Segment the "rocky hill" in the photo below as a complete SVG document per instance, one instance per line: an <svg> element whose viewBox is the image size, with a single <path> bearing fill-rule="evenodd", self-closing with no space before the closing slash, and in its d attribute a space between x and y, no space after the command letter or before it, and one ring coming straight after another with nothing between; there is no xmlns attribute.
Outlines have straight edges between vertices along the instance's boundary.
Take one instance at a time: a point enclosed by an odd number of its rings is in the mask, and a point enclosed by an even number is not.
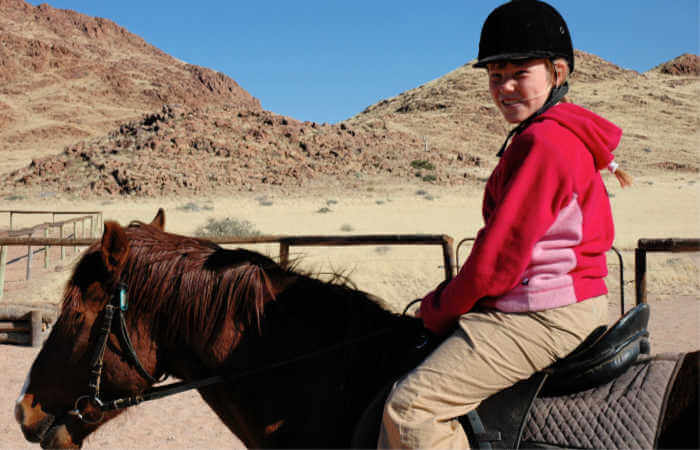
<svg viewBox="0 0 700 450"><path fill-rule="evenodd" d="M595 111L621 126L624 131L622 142L616 153L616 159L638 176L652 175L669 170L697 173L699 169L697 149L700 141L700 107L697 101L700 96L700 77L690 69L694 55L684 55L643 74L621 68L596 56L576 50L576 68L570 83L569 100ZM397 130L422 137L428 152L454 156L454 160L481 161L486 173L496 164L494 155L510 128L502 119L487 90L488 81L484 70L472 68L469 63L433 81L371 106L344 123L360 130L376 129ZM450 171L446 169L439 179L445 181ZM668 69L681 66L680 71ZM452 172L462 170L453 166Z"/></svg>
<svg viewBox="0 0 700 450"><path fill-rule="evenodd" d="M655 68L654 70L664 74L679 75L700 76L700 58L698 55L684 54L672 60L662 64Z"/></svg>
<svg viewBox="0 0 700 450"><path fill-rule="evenodd" d="M251 190L264 185L301 186L317 182L353 189L368 177L449 185L482 183L496 162L495 154L509 128L489 98L485 73L467 64L435 80L366 108L363 112L337 125L302 122L260 109L260 103L225 75L177 61L111 22L45 6L33 7L20 0L0 0L0 31L4 46L0 48L0 122L0 154L9 155L0 186L1 193L45 194L67 192L83 196L126 195L196 195L222 190ZM700 76L691 69L696 56L687 54L643 74L621 68L594 55L579 52L569 98L620 124L626 130L616 159L638 177L698 172L697 148L700 116Z"/></svg>
<svg viewBox="0 0 700 450"><path fill-rule="evenodd" d="M395 131L367 131L358 133L344 125L332 125L302 122L266 111L233 109L228 107L189 108L165 105L160 112L145 115L140 119L123 124L107 135L67 146L61 154L33 160L28 167L12 172L5 179L5 186L15 191L42 193L66 192L86 196L132 195L149 196L164 196L186 194L207 194L224 190L253 190L263 185L300 186L317 181L346 185L345 181L356 182L368 176L379 175L411 176L411 165L404 162L406 158L419 158L419 152L407 150L404 144L414 139L408 134Z"/></svg>
<svg viewBox="0 0 700 450"><path fill-rule="evenodd" d="M231 105L235 108L260 110L260 103L229 77L209 69L185 63L170 56L109 20L91 17L71 11L55 9L45 4L35 7L21 0L0 0L0 137L0 172L27 164L32 154L48 151L60 152L64 146L86 138L105 134L123 121L138 118L146 112L158 110L164 103L180 104L186 107L198 107L202 105Z"/></svg>

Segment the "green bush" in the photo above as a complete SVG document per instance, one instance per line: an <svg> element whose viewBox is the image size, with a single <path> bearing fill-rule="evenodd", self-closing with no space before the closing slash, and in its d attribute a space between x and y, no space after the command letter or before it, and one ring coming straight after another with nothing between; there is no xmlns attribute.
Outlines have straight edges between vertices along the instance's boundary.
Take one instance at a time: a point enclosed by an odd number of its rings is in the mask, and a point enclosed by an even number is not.
<svg viewBox="0 0 700 450"><path fill-rule="evenodd" d="M181 206L176 207L177 210L193 212L199 212L201 209L198 205L192 202L190 202L186 204Z"/></svg>
<svg viewBox="0 0 700 450"><path fill-rule="evenodd" d="M271 206L273 205L273 201L268 198L269 197L263 196L259 196L261 197L257 197L256 199L261 206Z"/></svg>
<svg viewBox="0 0 700 450"><path fill-rule="evenodd" d="M206 224L198 228L195 232L195 236L206 237L223 237L227 236L244 237L253 237L258 236L262 233L255 229L253 224L246 220L242 220L227 218L220 220L209 218Z"/></svg>
<svg viewBox="0 0 700 450"><path fill-rule="evenodd" d="M426 160L412 160L410 164L412 168L417 169L433 170L436 168L433 164Z"/></svg>

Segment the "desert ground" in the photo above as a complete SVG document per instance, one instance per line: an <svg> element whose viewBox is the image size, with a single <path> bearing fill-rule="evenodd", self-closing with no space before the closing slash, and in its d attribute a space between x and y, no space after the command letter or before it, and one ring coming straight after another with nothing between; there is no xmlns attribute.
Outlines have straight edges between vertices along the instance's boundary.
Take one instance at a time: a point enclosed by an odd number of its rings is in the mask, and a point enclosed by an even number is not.
<svg viewBox="0 0 700 450"><path fill-rule="evenodd" d="M166 230L182 234L192 234L210 218L248 221L251 228L267 235L337 235L370 234L448 234L457 241L475 235L481 224L480 211L481 192L478 187L449 188L419 184L390 185L368 182L361 189L329 191L319 187L293 191L272 190L232 194L228 197L106 200L77 200L71 197L1 202L0 209L34 209L103 211L105 220L115 220L125 225L132 220L150 221L161 206L166 210ZM319 273L343 272L360 288L383 298L391 308L399 310L409 301L431 290L443 277L440 247L367 246L335 248L293 247L291 253L303 268ZM632 188L621 190L612 176L606 178L617 227L616 246L624 255L626 308L634 303L634 248L638 238L697 237L700 221L699 188L694 175L664 179L640 178ZM85 448L226 448L243 446L222 424L196 393L192 392L140 405L103 427L85 443ZM700 348L700 281L698 275L700 254L649 254L648 291L652 311L650 329L653 353L690 351ZM4 374L0 393L0 449L32 448L24 439L13 417L13 405L38 349L24 346L1 345L0 371ZM63 285L72 268L70 255L66 262L46 270L38 269L30 282L8 273L3 304L59 304ZM614 254L609 254L610 321L620 314L619 264ZM266 244L250 246L275 258L278 252L278 246ZM16 226L36 224L37 217L15 216ZM462 263L469 250L467 246L460 250L459 258Z"/></svg>

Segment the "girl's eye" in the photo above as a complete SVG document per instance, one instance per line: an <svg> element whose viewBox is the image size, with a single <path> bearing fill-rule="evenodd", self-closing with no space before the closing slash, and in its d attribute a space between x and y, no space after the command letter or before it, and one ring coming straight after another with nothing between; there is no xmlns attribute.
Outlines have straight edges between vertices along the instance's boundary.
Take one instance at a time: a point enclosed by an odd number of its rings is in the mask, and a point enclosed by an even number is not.
<svg viewBox="0 0 700 450"><path fill-rule="evenodd" d="M523 70L519 71L517 71L515 75L517 77L522 77L526 75L527 75L527 71Z"/></svg>

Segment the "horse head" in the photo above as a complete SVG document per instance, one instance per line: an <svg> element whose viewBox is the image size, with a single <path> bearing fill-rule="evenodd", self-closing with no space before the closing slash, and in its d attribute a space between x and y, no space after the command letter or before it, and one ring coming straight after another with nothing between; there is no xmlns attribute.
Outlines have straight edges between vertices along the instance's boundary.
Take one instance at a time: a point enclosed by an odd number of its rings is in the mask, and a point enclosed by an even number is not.
<svg viewBox="0 0 700 450"><path fill-rule="evenodd" d="M77 263L65 290L60 314L31 369L15 407L15 415L27 440L52 448L80 447L84 439L103 424L119 414L120 410L104 410L100 404L106 401L144 392L161 376L169 373L184 380L212 374L233 349L245 329L257 326L265 303L274 297L274 287L260 266L272 261L260 255L252 264L246 254L232 258L223 254L237 254L202 240L164 233L165 215L161 209L150 224L135 222L125 228L114 222L105 222L102 239L88 248ZM127 343L119 331L120 313L124 318ZM112 319L106 318L110 311L115 314Z"/></svg>
<svg viewBox="0 0 700 450"><path fill-rule="evenodd" d="M51 333L33 364L15 408L15 415L28 441L41 442L43 447L60 448L80 446L84 438L103 423L119 413L109 412L93 420L82 420L71 412L80 398L89 395L90 371L95 343L99 339L100 325L105 314L105 306L112 302L130 255L130 247L126 231L115 222L106 222L101 241L89 247L77 264L64 292L62 310ZM102 395L113 395L145 389L150 384L136 373L123 356L124 350L110 329L103 358L104 369L99 383ZM140 361L149 370L156 374L156 346L149 337L143 321L131 321L137 323L140 332L133 333L132 340ZM164 216L161 209L149 227L162 230Z"/></svg>

